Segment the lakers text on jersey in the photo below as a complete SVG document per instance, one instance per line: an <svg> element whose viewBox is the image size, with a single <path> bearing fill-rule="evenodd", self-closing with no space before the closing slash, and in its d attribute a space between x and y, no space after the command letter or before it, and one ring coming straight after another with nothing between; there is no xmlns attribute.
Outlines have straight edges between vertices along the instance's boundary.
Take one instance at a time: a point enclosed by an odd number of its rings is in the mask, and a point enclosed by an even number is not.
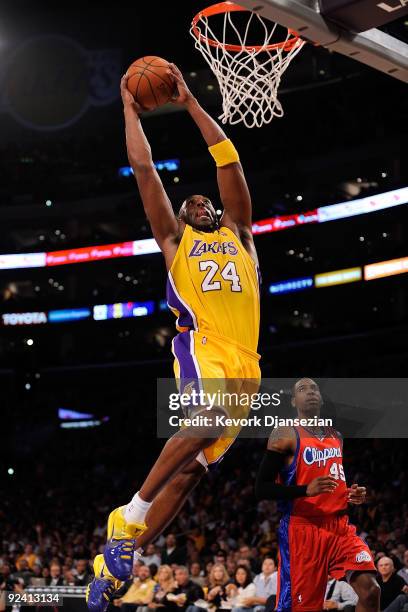
<svg viewBox="0 0 408 612"><path fill-rule="evenodd" d="M174 260L168 275L167 292L168 305L177 316L177 327L179 331L193 330L209 334L213 333L237 343L254 352L257 350L259 330L259 287L257 266L238 238L229 228L223 227L216 231L210 233L199 231L187 225L185 229Z"/></svg>

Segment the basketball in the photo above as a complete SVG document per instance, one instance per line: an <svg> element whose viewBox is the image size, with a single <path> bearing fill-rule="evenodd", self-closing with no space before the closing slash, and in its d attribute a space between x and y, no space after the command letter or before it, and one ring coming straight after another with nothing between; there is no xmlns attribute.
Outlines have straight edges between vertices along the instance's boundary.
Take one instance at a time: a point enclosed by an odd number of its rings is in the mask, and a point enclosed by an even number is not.
<svg viewBox="0 0 408 612"><path fill-rule="evenodd" d="M169 102L175 91L175 86L171 78L166 72L169 64L165 59L155 56L145 56L132 63L127 72L129 76L127 87L134 97L137 103L141 105L144 110L153 110Z"/></svg>

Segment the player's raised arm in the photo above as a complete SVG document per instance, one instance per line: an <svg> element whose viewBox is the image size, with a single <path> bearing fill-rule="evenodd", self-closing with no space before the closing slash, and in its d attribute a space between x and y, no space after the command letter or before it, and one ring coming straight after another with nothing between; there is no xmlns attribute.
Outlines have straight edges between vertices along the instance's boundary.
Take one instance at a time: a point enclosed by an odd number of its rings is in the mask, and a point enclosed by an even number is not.
<svg viewBox="0 0 408 612"><path fill-rule="evenodd" d="M178 233L178 223L167 195L152 160L150 145L143 131L139 115L140 108L127 88L127 75L121 79L121 92L124 108L126 136L126 143L129 162L133 170L138 186L146 215L151 225L153 234L161 249L165 249L167 240L172 239Z"/></svg>
<svg viewBox="0 0 408 612"><path fill-rule="evenodd" d="M217 168L217 179L222 203L226 214L232 222L236 224L240 232L252 232L252 209L250 195L237 151L220 126L208 114L200 105L189 90L180 71L174 64L170 64L169 71L176 83L179 95L174 102L184 105L198 127L208 147L216 162Z"/></svg>

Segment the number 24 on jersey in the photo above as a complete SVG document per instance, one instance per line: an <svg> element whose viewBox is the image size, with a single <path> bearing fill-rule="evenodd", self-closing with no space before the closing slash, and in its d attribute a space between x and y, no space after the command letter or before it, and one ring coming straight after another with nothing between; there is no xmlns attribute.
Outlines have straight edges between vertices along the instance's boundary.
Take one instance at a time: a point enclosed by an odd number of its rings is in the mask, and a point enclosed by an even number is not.
<svg viewBox="0 0 408 612"><path fill-rule="evenodd" d="M206 272L203 280L201 284L202 291L204 292L221 290L221 280L214 280L214 279L219 271L222 279L230 283L230 290L234 292L242 292L239 275L237 273L235 262L231 261L227 262L224 267L220 270L218 263L212 260L199 261L199 270Z"/></svg>

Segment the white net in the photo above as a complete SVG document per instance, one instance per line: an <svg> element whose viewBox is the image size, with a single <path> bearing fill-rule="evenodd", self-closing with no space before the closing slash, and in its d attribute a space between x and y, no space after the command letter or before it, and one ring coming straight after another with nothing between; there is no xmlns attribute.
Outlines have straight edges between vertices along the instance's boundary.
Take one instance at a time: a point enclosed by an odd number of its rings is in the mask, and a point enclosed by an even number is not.
<svg viewBox="0 0 408 612"><path fill-rule="evenodd" d="M301 49L304 42L288 30L286 39L277 44L272 42L278 25L250 11L244 11L248 21L244 27L234 24L238 11L242 21L243 11L240 6L231 10L232 3L226 2L215 7L229 5L211 14L223 14L223 25L219 27L222 32L218 37L209 23L211 17L204 15L205 11L199 14L193 23L190 32L195 40L195 46L202 54L214 73L219 84L223 102L223 111L219 118L222 122L233 125L242 122L249 128L258 127L269 123L272 119L283 115L283 109L278 97L278 90L282 75L291 61ZM255 30L258 41L256 45L250 46L247 41L254 37Z"/></svg>

